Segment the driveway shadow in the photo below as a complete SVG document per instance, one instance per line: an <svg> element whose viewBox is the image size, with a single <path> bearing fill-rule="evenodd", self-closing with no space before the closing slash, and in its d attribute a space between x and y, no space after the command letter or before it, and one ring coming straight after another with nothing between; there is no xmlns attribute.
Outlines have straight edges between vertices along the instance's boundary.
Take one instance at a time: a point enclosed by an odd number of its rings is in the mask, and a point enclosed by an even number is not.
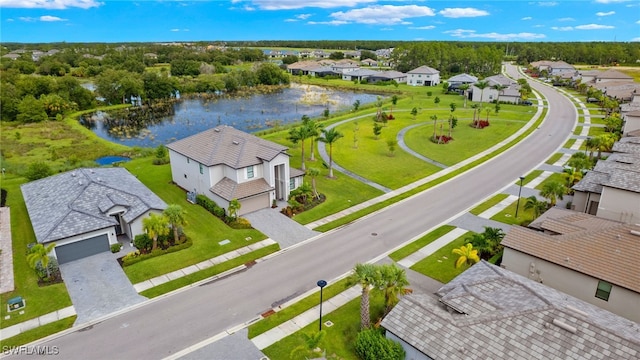
<svg viewBox="0 0 640 360"><path fill-rule="evenodd" d="M78 316L75 325L83 324L147 300L144 296L139 296L112 253L106 252L60 265L60 270L73 304Z"/></svg>

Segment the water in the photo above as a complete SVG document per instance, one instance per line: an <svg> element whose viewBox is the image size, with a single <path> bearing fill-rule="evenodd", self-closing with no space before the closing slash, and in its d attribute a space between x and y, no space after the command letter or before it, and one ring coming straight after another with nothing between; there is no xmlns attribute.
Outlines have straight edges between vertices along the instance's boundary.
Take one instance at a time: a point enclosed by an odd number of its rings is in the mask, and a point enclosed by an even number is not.
<svg viewBox="0 0 640 360"><path fill-rule="evenodd" d="M100 112L83 116L80 121L102 138L130 146L153 147L175 141L219 125L229 125L247 132L253 132L298 121L304 115L311 117L320 117L328 106L330 113L349 110L357 99L362 105L376 101L378 95L343 91L314 86L294 84L289 88L271 94L258 94L243 98L197 99L184 99L176 104L168 111L171 115L157 117L147 116L146 120L135 121L133 125L109 114Z"/></svg>
<svg viewBox="0 0 640 360"><path fill-rule="evenodd" d="M131 160L130 158L121 156L105 156L95 160L98 164L102 166L109 165L120 162L126 162Z"/></svg>

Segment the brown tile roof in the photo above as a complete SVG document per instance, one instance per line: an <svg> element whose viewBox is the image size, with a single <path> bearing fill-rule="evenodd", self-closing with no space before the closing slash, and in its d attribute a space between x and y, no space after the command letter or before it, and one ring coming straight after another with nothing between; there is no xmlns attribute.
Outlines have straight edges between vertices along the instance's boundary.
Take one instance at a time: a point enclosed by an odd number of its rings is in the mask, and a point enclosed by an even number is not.
<svg viewBox="0 0 640 360"><path fill-rule="evenodd" d="M287 147L260 138L228 126L223 125L199 133L167 145L169 149L177 152L206 166L213 166L223 164L235 169L239 169L253 165L261 164L263 160L269 161L282 153L286 154Z"/></svg>
<svg viewBox="0 0 640 360"><path fill-rule="evenodd" d="M609 69L596 76L597 79L626 79L632 81L633 81L633 77L630 76L616 70L612 69Z"/></svg>
<svg viewBox="0 0 640 360"><path fill-rule="evenodd" d="M228 201L235 199L239 200L271 191L273 189L263 178L241 183L237 183L230 179L225 177L211 188L210 191Z"/></svg>
<svg viewBox="0 0 640 360"><path fill-rule="evenodd" d="M383 320L381 325L390 333L395 335L432 359L578 359L637 359L640 354L640 324L634 322L509 271L483 261L476 264L438 290L436 296L424 295L409 295L404 297Z"/></svg>
<svg viewBox="0 0 640 360"><path fill-rule="evenodd" d="M636 258L640 251L640 236L634 235L631 231L640 231L640 225L625 224L583 213L576 214L545 221L539 226L544 229L548 225L555 231L567 231L558 235L551 235L522 227L512 227L501 243L504 246L556 264L593 277L598 278L640 293L640 263ZM558 224L564 223L564 227Z"/></svg>
<svg viewBox="0 0 640 360"><path fill-rule="evenodd" d="M295 168L291 167L289 171L290 171L290 178L294 178L296 177L303 176L307 173L305 171Z"/></svg>

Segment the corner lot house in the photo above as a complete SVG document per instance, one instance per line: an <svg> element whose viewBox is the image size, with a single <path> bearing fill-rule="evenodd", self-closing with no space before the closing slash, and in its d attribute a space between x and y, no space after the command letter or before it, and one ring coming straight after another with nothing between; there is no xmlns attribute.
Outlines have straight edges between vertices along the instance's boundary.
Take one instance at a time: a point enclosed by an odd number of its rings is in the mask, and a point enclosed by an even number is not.
<svg viewBox="0 0 640 360"><path fill-rule="evenodd" d="M386 337L400 343L405 351L407 360L452 359L492 359L496 360L531 359L637 359L640 353L640 324L623 318L514 273L482 261L469 269L438 290L435 295L406 295L380 323L386 330Z"/></svg>
<svg viewBox="0 0 640 360"><path fill-rule="evenodd" d="M304 173L299 170L290 168L287 147L260 138L228 126L219 126L174 142L168 145L173 181L185 190L205 195L227 210L230 200L237 199L241 204L240 215L265 208L270 207L273 200L287 200L290 191L301 185Z"/></svg>
<svg viewBox="0 0 640 360"><path fill-rule="evenodd" d="M408 72L407 73L407 84L413 86L437 86L440 82L440 72L437 70L427 66L421 66Z"/></svg>
<svg viewBox="0 0 640 360"><path fill-rule="evenodd" d="M124 168L83 168L59 174L22 185L21 188L37 241L43 244L56 243L55 254L60 264L110 250L110 244L116 244L118 235L125 235L131 239L143 232L142 219L152 213L161 213L167 206L164 202Z"/></svg>

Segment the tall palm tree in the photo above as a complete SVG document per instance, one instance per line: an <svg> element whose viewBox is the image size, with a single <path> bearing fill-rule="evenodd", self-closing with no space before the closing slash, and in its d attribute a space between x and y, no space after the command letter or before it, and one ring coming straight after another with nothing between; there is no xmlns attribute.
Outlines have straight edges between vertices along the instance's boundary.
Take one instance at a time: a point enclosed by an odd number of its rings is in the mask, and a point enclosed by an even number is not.
<svg viewBox="0 0 640 360"><path fill-rule="evenodd" d="M368 329L370 326L370 321L369 294L372 287L378 287L380 277L378 269L372 264L356 264L351 275L352 281L358 283L362 288L360 308L361 322L361 330Z"/></svg>
<svg viewBox="0 0 640 360"><path fill-rule="evenodd" d="M381 280L379 285L385 296L385 315L389 313L393 307L399 300L400 296L412 293L412 289L408 288L409 282L407 278L405 270L394 264L381 265L380 270Z"/></svg>
<svg viewBox="0 0 640 360"><path fill-rule="evenodd" d="M177 243L178 239L179 227L183 226L187 224L186 217L186 213L180 205L174 204L170 204L163 212L164 216L165 216L170 224L173 231L174 238L174 242Z"/></svg>
<svg viewBox="0 0 640 360"><path fill-rule="evenodd" d="M308 127L304 126L298 126L300 127L292 128L289 132L288 140L289 140L295 144L299 142L301 143L301 161L302 159L301 168L303 170L305 170L305 149L304 144L305 140L311 136Z"/></svg>
<svg viewBox="0 0 640 360"><path fill-rule="evenodd" d="M566 179L567 183L566 187L570 188L582 179L583 174L582 171L576 168L573 167L563 168L563 177Z"/></svg>
<svg viewBox="0 0 640 360"><path fill-rule="evenodd" d="M489 82L484 80L482 80L477 82L473 85L477 88L481 90L480 106L482 107L483 99L483 93L485 88L489 87Z"/></svg>
<svg viewBox="0 0 640 360"><path fill-rule="evenodd" d="M552 181L545 183L540 191L540 195L545 198L549 199L550 205L552 207L556 205L558 199L562 200L564 195L566 194L566 187L561 182L555 181Z"/></svg>
<svg viewBox="0 0 640 360"><path fill-rule="evenodd" d="M599 149L602 139L598 137L590 137L586 139L585 144L586 149L590 150L589 156L589 160L593 159L593 153L594 151Z"/></svg>
<svg viewBox="0 0 640 360"><path fill-rule="evenodd" d="M322 129L322 136L318 137L317 140L325 143L329 145L329 156L330 160L329 167L329 178L333 178L332 159L332 154L333 144L338 140L343 137L343 134L339 132L334 128L327 129Z"/></svg>
<svg viewBox="0 0 640 360"><path fill-rule="evenodd" d="M27 261L30 267L35 270L37 268L37 264L40 263L45 270L48 278L52 277L51 276L48 266L50 257L49 258L49 254L55 247L55 243L51 243L45 247L43 244L37 244L32 247L29 252L27 256Z"/></svg>
<svg viewBox="0 0 640 360"><path fill-rule="evenodd" d="M525 210L529 210L533 211L534 219L539 217L543 212L547 210L548 206L548 202L538 200L533 194L532 196L528 197L525 203L524 208Z"/></svg>
<svg viewBox="0 0 640 360"><path fill-rule="evenodd" d="M145 231L153 240L152 251L157 249L157 241L159 236L163 236L168 234L170 230L168 226L169 224L168 220L165 216L152 213L149 217L145 217L143 220L143 228Z"/></svg>
<svg viewBox="0 0 640 360"><path fill-rule="evenodd" d="M468 95L467 92L470 87L470 85L468 84L463 84L458 87L458 88L463 91L464 100L464 104L463 107L466 108L467 104Z"/></svg>
<svg viewBox="0 0 640 360"><path fill-rule="evenodd" d="M320 131L324 126L324 125L315 120L313 120L306 115L303 115L301 121L302 119L302 126L307 126L310 139L310 156L309 161L315 161L314 140L320 133Z"/></svg>
<svg viewBox="0 0 640 360"><path fill-rule="evenodd" d="M433 138L435 141L437 134L437 115L435 114L431 116L430 115L430 119L434 121L434 129Z"/></svg>
<svg viewBox="0 0 640 360"><path fill-rule="evenodd" d="M498 92L498 96L496 99L496 103L499 103L499 98L501 94L508 86L500 84L496 84L491 87L491 88L497 90Z"/></svg>
<svg viewBox="0 0 640 360"><path fill-rule="evenodd" d="M611 151L612 148L616 141L616 139L615 135L611 134L603 134L596 137L599 139L598 144L598 149L597 147L598 152L597 159L600 160L602 152L607 152Z"/></svg>
<svg viewBox="0 0 640 360"><path fill-rule="evenodd" d="M463 264L472 265L480 261L478 254L478 250L473 249L473 245L471 243L467 243L459 248L453 249L452 253L459 256L455 263L455 267L458 268Z"/></svg>
<svg viewBox="0 0 640 360"><path fill-rule="evenodd" d="M313 197L317 199L319 196L316 186L316 177L320 175L320 170L316 168L309 168L305 173L311 177L311 181L313 192Z"/></svg>

